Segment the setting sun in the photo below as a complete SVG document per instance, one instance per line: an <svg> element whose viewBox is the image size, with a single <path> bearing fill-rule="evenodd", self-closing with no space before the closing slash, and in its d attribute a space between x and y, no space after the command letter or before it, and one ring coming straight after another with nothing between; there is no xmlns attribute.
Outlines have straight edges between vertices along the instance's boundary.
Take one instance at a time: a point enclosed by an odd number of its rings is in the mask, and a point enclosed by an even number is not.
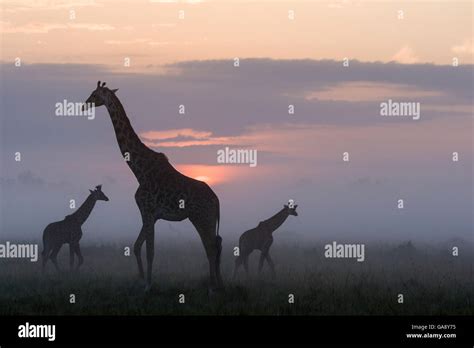
<svg viewBox="0 0 474 348"><path fill-rule="evenodd" d="M212 180L207 176L198 176L193 179L195 179L201 181L203 181L209 184Z"/></svg>
<svg viewBox="0 0 474 348"><path fill-rule="evenodd" d="M186 164L178 165L175 168L185 175L198 180L203 181L210 185L214 186L234 180L237 178L243 178L249 175L256 175L257 171L253 168L247 166L217 165L208 165Z"/></svg>
<svg viewBox="0 0 474 348"><path fill-rule="evenodd" d="M185 175L186 175L197 180L203 181L210 185L214 185L219 184L228 180L229 175L233 169L229 168L226 168L218 166L208 165L178 165L177 169Z"/></svg>

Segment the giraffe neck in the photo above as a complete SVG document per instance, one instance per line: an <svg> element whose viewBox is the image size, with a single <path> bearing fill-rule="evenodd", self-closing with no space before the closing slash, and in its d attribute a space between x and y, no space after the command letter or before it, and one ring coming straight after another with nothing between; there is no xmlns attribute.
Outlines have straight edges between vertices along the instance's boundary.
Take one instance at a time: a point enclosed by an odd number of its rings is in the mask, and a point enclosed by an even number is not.
<svg viewBox="0 0 474 348"><path fill-rule="evenodd" d="M289 216L285 209L283 209L270 218L261 223L265 224L266 228L272 232L279 228L284 222L287 218Z"/></svg>
<svg viewBox="0 0 474 348"><path fill-rule="evenodd" d="M109 113L113 125L120 150L126 161L126 162L138 180L142 179L144 172L142 166L146 164L144 160L145 155L152 151L143 143L135 132L129 120L121 103L115 94L111 94L108 103L106 103L106 107Z"/></svg>
<svg viewBox="0 0 474 348"><path fill-rule="evenodd" d="M91 193L80 207L79 207L75 213L71 214L71 216L75 221L81 225L86 221L89 216L95 205L96 201L96 200Z"/></svg>

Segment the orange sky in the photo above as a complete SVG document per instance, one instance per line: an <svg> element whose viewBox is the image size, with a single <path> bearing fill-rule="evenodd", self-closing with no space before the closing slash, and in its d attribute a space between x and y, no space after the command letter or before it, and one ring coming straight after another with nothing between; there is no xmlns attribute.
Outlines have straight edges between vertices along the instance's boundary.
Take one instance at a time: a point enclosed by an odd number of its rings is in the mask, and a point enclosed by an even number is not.
<svg viewBox="0 0 474 348"><path fill-rule="evenodd" d="M472 1L248 1L174 1L170 0L140 1L97 1L91 0L49 1L33 0L29 1L2 1L2 13L0 24L2 42L1 61L11 63L18 57L25 63L102 64L115 71L124 72L160 70L163 65L179 61L257 57L267 57L275 59L357 59L363 61L395 61L406 64L420 63L451 64L454 57L459 59L460 64L473 63ZM320 155L311 149L322 145L311 139L325 139L319 127L266 128L261 125L236 136L219 136L205 129L181 128L163 130L151 129L140 134L147 145L155 149L217 145L238 145L258 147L258 151L269 151L301 159L314 160ZM406 85L357 81L334 85L316 92L308 91L304 97L308 100L361 102L400 97L440 97L440 91L418 90ZM230 180L237 175L241 176L253 170L248 168L187 164L179 167L187 175L215 184ZM456 108L469 111L472 105L434 105L424 104L424 111L444 107L451 112ZM340 134L341 138L350 139L350 134ZM367 129L363 136L368 137L372 129ZM129 58L130 66L123 65ZM333 138L336 134L333 129L330 134Z"/></svg>
<svg viewBox="0 0 474 348"><path fill-rule="evenodd" d="M166 0L144 1L96 1L90 0L52 1L2 1L2 18L0 23L2 35L2 60L11 62L17 57L28 63L71 63L104 64L114 69L131 71L183 60L246 57L333 59L341 60L345 57L367 61L398 61L404 63L431 62L450 65L454 56L462 63L473 62L472 22L472 1L464 1L234 1L178 1ZM130 67L124 67L125 58L130 58Z"/></svg>

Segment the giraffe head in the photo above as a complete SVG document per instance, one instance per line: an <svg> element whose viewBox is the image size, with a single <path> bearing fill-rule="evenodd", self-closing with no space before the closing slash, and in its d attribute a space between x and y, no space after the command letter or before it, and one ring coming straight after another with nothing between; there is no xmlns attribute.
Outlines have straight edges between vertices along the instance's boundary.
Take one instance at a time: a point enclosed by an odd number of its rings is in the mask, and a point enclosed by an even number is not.
<svg viewBox="0 0 474 348"><path fill-rule="evenodd" d="M97 87L91 94L82 107L82 111L86 110L90 107L98 107L106 104L112 95L115 94L118 89L111 90L107 87L104 81L101 85L101 81L98 80Z"/></svg>
<svg viewBox="0 0 474 348"><path fill-rule="evenodd" d="M298 216L298 212L297 214L296 209L298 206L299 205L292 205L292 207L291 207L287 204L285 204L284 207L285 208L288 215Z"/></svg>
<svg viewBox="0 0 474 348"><path fill-rule="evenodd" d="M97 185L99 186L96 186L95 190L90 190L91 195L93 195L94 199L99 200L105 201L109 201L109 198L103 193L101 189L102 185Z"/></svg>

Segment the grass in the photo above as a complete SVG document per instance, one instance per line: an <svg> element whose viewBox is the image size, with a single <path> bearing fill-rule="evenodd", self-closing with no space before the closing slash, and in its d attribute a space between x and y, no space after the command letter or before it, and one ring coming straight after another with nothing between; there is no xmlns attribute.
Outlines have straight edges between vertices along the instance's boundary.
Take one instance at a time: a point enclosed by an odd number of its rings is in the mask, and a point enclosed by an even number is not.
<svg viewBox="0 0 474 348"><path fill-rule="evenodd" d="M222 267L226 288L224 293L209 296L207 289L208 266L202 246L196 243L175 244L156 246L152 292L145 294L143 284L138 280L135 256L124 256L123 247L116 245L82 247L85 263L79 272L68 272L68 248L64 246L58 259L65 271L57 275L51 263L45 275L41 274L40 262L32 263L27 260L0 260L0 315L470 315L474 314L473 253L462 253L457 257L451 256L448 248L398 246L375 244L366 246L366 261L361 263L351 259L325 259L322 244L304 246L275 244L271 250L277 269L277 280L272 280L266 267L261 277L257 277L258 251L253 254L250 261L251 275L248 280L242 272L235 282L229 279L232 272L234 259L231 246L224 247ZM288 294L295 294L295 304L288 304ZM399 304L396 298L399 293L404 294L404 304ZM185 305L178 302L178 294L185 294ZM69 304L69 294L75 294L76 304Z"/></svg>

